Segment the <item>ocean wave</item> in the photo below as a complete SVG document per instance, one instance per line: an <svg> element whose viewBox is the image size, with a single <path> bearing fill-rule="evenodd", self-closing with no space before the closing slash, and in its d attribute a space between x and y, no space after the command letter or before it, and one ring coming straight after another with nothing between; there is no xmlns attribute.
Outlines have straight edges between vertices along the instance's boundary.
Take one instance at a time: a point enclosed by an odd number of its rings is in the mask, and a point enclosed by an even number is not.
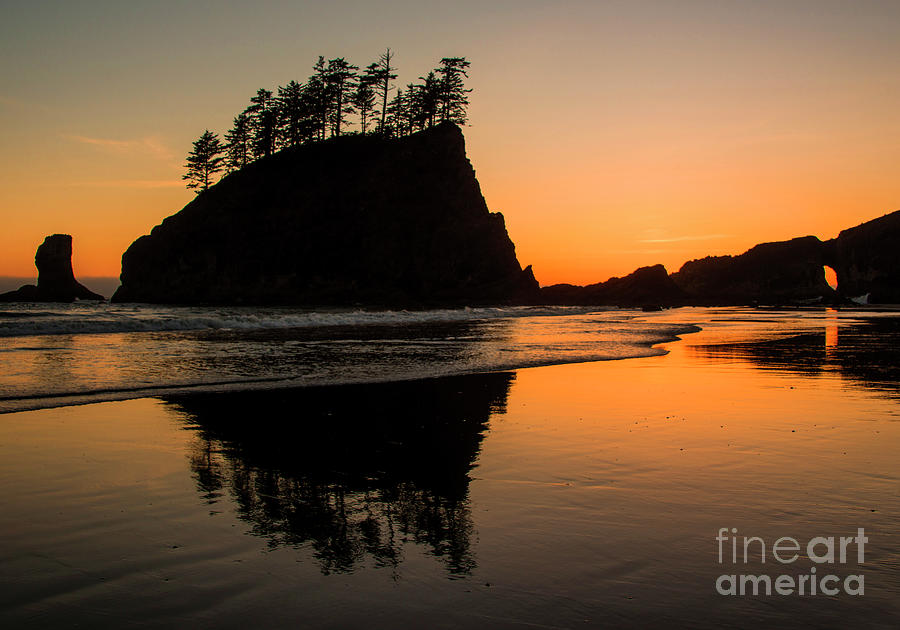
<svg viewBox="0 0 900 630"><path fill-rule="evenodd" d="M583 314L597 310L583 307L509 307L445 309L417 311L369 311L365 310L305 311L293 309L255 309L250 307L237 309L173 307L144 307L107 305L96 308L79 306L47 308L35 308L0 312L0 337L192 331L285 329L292 328L406 324L464 321L541 316L547 317Z"/></svg>
<svg viewBox="0 0 900 630"><path fill-rule="evenodd" d="M192 381L169 381L129 386L35 391L13 395L0 395L0 414L64 406L183 394L325 386L334 386L420 380L479 373L500 372L557 365L640 358L664 355L667 351L656 346L677 340L683 335L699 331L698 327L691 325L663 325L642 328L629 339L610 344L601 344L602 350L587 351L574 347L545 348L539 353L522 352L524 347L508 349L516 356L504 357L501 352L474 364L454 362L447 364L439 364L426 361L386 371L377 366L355 370L335 369L339 365L325 366L313 373L224 379L208 378Z"/></svg>
<svg viewBox="0 0 900 630"><path fill-rule="evenodd" d="M510 370L548 365L652 356L665 352L655 346L697 329L680 322L660 321L658 316L623 310L576 307L509 307L400 311L337 310L315 311L285 308L207 308L77 304L20 306L0 312L0 413L45 407L163 395L169 393L380 382Z"/></svg>

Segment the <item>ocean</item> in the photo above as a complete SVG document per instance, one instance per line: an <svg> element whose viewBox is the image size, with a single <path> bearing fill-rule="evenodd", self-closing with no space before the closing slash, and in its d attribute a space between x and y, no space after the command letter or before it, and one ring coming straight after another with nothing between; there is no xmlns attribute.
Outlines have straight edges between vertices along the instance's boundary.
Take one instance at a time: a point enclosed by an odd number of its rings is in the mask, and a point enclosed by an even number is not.
<svg viewBox="0 0 900 630"><path fill-rule="evenodd" d="M546 307L393 312L76 305L4 307L0 321L0 575L1 627L234 627L375 628L828 627L893 628L900 613L900 464L900 313L889 309L797 309L689 308L653 312ZM828 538L846 548L827 562ZM797 554L776 554L797 540Z"/></svg>
<svg viewBox="0 0 900 630"><path fill-rule="evenodd" d="M473 308L423 311L305 310L286 308L193 308L81 302L69 305L7 305L0 312L0 412L180 392L361 383L478 373L537 366L657 355L663 352L652 346L696 330L692 325L626 311L563 307Z"/></svg>

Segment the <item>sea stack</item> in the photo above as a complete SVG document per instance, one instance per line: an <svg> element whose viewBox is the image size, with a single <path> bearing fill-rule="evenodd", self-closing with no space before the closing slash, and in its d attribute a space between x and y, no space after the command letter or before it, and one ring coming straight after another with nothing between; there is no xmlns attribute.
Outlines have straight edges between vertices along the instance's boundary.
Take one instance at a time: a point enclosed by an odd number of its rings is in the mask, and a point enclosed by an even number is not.
<svg viewBox="0 0 900 630"><path fill-rule="evenodd" d="M230 174L132 244L122 257L121 285L112 301L187 304L289 304L315 306L348 306L421 307L524 303L535 300L539 290L531 270L521 268L501 214L489 212L467 155L462 130L450 122L432 128L403 138L351 135L280 151Z"/></svg>
<svg viewBox="0 0 900 630"><path fill-rule="evenodd" d="M17 290L0 295L0 301L7 302L19 301L40 302L72 302L76 300L105 300L104 297L89 290L75 279L71 261L72 255L72 237L67 234L54 234L46 237L37 250L34 261L38 271L38 285L24 285Z"/></svg>

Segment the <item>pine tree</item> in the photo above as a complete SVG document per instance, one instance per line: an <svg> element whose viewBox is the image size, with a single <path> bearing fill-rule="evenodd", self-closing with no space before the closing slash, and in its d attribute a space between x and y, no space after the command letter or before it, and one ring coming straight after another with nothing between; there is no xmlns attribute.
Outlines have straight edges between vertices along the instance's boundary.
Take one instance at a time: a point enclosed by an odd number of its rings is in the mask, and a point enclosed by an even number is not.
<svg viewBox="0 0 900 630"><path fill-rule="evenodd" d="M367 133L369 115L374 113L375 99L376 95L373 87L377 82L377 78L376 74L378 65L374 63L368 66L364 74L359 77L358 86L351 99L352 105L358 110L360 117L360 128L363 135Z"/></svg>
<svg viewBox="0 0 900 630"><path fill-rule="evenodd" d="M271 155L276 146L277 130L277 113L272 91L260 88L255 96L251 98L251 105L245 110L251 121L253 157L258 158Z"/></svg>
<svg viewBox="0 0 900 630"><path fill-rule="evenodd" d="M394 97L389 103L387 107L387 114L384 125L382 126L381 133L388 135L402 136L407 134L407 128L408 110L406 93L404 93L402 89L398 89Z"/></svg>
<svg viewBox="0 0 900 630"><path fill-rule="evenodd" d="M361 76L358 68L341 57L327 61L320 55L313 67L313 73L304 85L295 81L279 87L277 97L269 90L259 88L247 109L233 119L233 126L225 135L225 144L207 130L194 144L194 150L188 155L188 173L184 177L189 187L199 192L211 186L211 178L226 165L229 172L242 168L252 160L269 155L283 147L293 147L316 139L324 140L327 135L339 136L347 124L346 116L359 112L360 132L365 135L374 126L376 132L386 135L404 136L445 121L466 125L469 90L464 83L470 63L463 57L442 58L439 67L420 78L421 84L407 84L405 91L400 89L390 98L395 78L392 51L388 48L378 61L367 66Z"/></svg>
<svg viewBox="0 0 900 630"><path fill-rule="evenodd" d="M418 97L421 87L413 84L407 84L406 90L398 89L394 97L389 104L386 130L393 135L400 137L408 135L423 126L418 123L419 118Z"/></svg>
<svg viewBox="0 0 900 630"><path fill-rule="evenodd" d="M431 71L424 77L419 77L423 83L410 87L412 93L408 92L409 103L414 124L418 129L434 126L439 112L440 84L435 72Z"/></svg>
<svg viewBox="0 0 900 630"><path fill-rule="evenodd" d="M340 136L341 128L345 123L344 116L356 112L351 102L351 96L356 88L358 67L347 62L344 58L340 57L328 61L327 83L330 89L330 94L333 100L332 107L332 136Z"/></svg>
<svg viewBox="0 0 900 630"><path fill-rule="evenodd" d="M225 134L226 150L226 163L228 171L231 172L238 170L249 163L251 154L251 136L250 121L246 113L242 113L233 119L233 128Z"/></svg>
<svg viewBox="0 0 900 630"><path fill-rule="evenodd" d="M391 81L396 79L397 75L392 73L396 70L391 64L394 55L389 48L382 54L377 65L377 71L373 74L377 82L373 84L375 88L378 99L381 103L381 119L378 128L378 133L385 133L385 128L389 97L391 87Z"/></svg>
<svg viewBox="0 0 900 630"><path fill-rule="evenodd" d="M438 114L440 121L448 121L463 125L467 122L467 108L469 101L467 95L473 91L464 87L463 77L468 78L467 70L471 64L464 57L442 58L439 66L435 71L438 77L437 94L437 102Z"/></svg>
<svg viewBox="0 0 900 630"><path fill-rule="evenodd" d="M193 150L188 154L186 166L187 172L182 178L188 181L187 188L192 189L198 194L208 189L212 182L213 176L222 170L224 147L221 143L218 135L207 130L193 143Z"/></svg>
<svg viewBox="0 0 900 630"><path fill-rule="evenodd" d="M304 87L296 81L290 81L286 87L279 86L276 101L278 127L276 134L282 146L290 147L299 145L306 140L311 132L308 114L304 96Z"/></svg>
<svg viewBox="0 0 900 630"><path fill-rule="evenodd" d="M314 135L320 140L325 140L328 123L331 117L332 105L332 98L330 86L328 80L328 70L324 57L320 55L313 67L314 72L305 84L304 96L311 114L314 130Z"/></svg>

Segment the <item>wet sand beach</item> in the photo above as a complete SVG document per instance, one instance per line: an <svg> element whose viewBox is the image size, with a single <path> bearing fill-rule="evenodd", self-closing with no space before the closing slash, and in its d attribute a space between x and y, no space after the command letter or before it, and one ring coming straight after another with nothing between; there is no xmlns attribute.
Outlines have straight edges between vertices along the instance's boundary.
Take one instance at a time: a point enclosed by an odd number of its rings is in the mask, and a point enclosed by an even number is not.
<svg viewBox="0 0 900 630"><path fill-rule="evenodd" d="M897 320L889 315L845 321L832 311L790 335L766 322L780 314L748 313L700 322L703 331L663 345L667 355L518 369L393 383L175 395L0 414L0 623L5 627L198 627L535 628L638 627L659 624L696 627L894 627L900 611L900 472L900 386L896 375ZM864 575L864 594L720 595L716 580L726 574L806 575L814 566L820 575ZM806 542L816 537L855 537L861 527L867 539L861 564L851 542L845 563L820 564L807 557ZM717 543L723 527L727 536L761 538L768 547L765 564L754 542L747 562L731 562L731 539ZM781 564L772 557L772 543L789 536L804 546L794 563Z"/></svg>

